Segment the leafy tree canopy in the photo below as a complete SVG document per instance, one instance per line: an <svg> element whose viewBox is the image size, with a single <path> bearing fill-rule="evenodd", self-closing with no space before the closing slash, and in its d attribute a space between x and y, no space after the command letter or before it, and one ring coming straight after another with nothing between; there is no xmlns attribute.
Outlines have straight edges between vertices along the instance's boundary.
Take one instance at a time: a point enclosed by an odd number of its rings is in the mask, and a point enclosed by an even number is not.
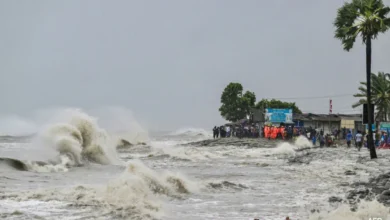
<svg viewBox="0 0 390 220"><path fill-rule="evenodd" d="M372 73L371 76L372 85L371 89L372 101L376 106L377 113L375 118L387 121L390 110L390 74L388 73L380 72L377 74ZM359 92L353 96L361 99L358 102L352 105L353 109L364 104L368 102L366 100L367 94L367 82L360 82L361 86L358 88Z"/></svg>
<svg viewBox="0 0 390 220"><path fill-rule="evenodd" d="M247 91L243 94L243 86L239 83L230 83L224 90L221 96L221 101L222 105L219 109L222 117L229 121L234 122L246 118L246 116L250 114L250 109L254 106L256 101L256 97L253 92Z"/></svg>
<svg viewBox="0 0 390 220"><path fill-rule="evenodd" d="M334 22L336 28L335 35L336 38L341 40L344 50L348 51L352 49L357 37L360 35L364 44L366 45L366 73L367 81L366 88L368 92L366 93L368 106L370 106L372 101L371 96L371 63L372 48L371 43L372 40L377 38L380 33L385 33L390 27L390 18L386 16L390 13L390 8L384 5L382 0L353 0L350 2L345 2L343 6L338 9L337 16ZM368 147L370 150L371 159L377 158L376 152L372 138L372 130L369 128L368 139ZM369 118L368 125L372 123ZM369 114L372 114L369 110Z"/></svg>
<svg viewBox="0 0 390 220"><path fill-rule="evenodd" d="M368 39L373 39L377 38L378 34L386 32L390 27L390 18L386 16L390 12L390 8L384 5L382 0L353 0L350 2L345 2L343 6L338 10L336 20L335 18L334 24L336 28L335 35L336 38L341 40L343 45L344 49L348 51L353 48L354 43L360 34L365 45Z"/></svg>
<svg viewBox="0 0 390 220"><path fill-rule="evenodd" d="M263 99L257 103L255 107L256 108L260 109L271 108L279 108L283 109L290 108L294 111L292 112L295 113L301 114L302 112L296 105L294 102L283 102L279 100L273 99L271 100Z"/></svg>

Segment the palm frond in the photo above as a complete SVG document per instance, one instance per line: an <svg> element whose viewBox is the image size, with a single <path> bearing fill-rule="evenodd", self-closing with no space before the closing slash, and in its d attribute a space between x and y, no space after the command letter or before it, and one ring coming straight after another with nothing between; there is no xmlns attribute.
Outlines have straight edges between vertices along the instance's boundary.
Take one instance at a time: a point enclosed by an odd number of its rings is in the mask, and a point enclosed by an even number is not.
<svg viewBox="0 0 390 220"><path fill-rule="evenodd" d="M385 7L382 0L353 0L349 3L345 1L344 5L338 9L336 18L334 22L334 26L336 27L335 34L335 38L340 39L342 43L344 49L348 51L352 48L356 39L359 35L362 37L363 43L366 43L369 38L373 39L377 38L378 34L386 31L390 29L390 20L387 16L390 11L390 7Z"/></svg>
<svg viewBox="0 0 390 220"><path fill-rule="evenodd" d="M387 18L383 20L383 24L387 26L390 26L390 18Z"/></svg>
<svg viewBox="0 0 390 220"><path fill-rule="evenodd" d="M360 100L352 105L352 108L355 108L360 106L366 103L366 99L360 99Z"/></svg>
<svg viewBox="0 0 390 220"><path fill-rule="evenodd" d="M361 93L362 94L366 95L367 93L367 88L366 90L367 87L360 86L359 88L358 86L358 89Z"/></svg>
<svg viewBox="0 0 390 220"><path fill-rule="evenodd" d="M336 28L335 34L335 38L340 39L345 50L349 51L353 46L357 36L356 33L356 29L353 25L355 21L358 16L358 13L353 3L351 3L345 2L343 6L339 8L337 14L334 24Z"/></svg>
<svg viewBox="0 0 390 220"><path fill-rule="evenodd" d="M376 74L372 73L371 76L372 85L371 90L371 95L372 103L374 103L376 107L376 118L385 118L385 116L389 115L390 105L390 73L379 72ZM361 82L359 88L358 86L359 93L352 95L355 97L361 99L352 105L353 108L360 106L365 103L366 103L367 87L365 82Z"/></svg>
<svg viewBox="0 0 390 220"><path fill-rule="evenodd" d="M357 98L364 98L367 96L364 94L354 94L353 96Z"/></svg>

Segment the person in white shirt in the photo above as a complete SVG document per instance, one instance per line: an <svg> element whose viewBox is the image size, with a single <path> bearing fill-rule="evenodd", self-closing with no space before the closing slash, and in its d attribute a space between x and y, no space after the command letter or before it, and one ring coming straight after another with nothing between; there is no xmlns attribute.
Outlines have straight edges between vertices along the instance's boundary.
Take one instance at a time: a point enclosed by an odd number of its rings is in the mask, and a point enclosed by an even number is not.
<svg viewBox="0 0 390 220"><path fill-rule="evenodd" d="M227 137L230 137L231 133L230 135L230 131L231 131L229 126L227 126L226 129Z"/></svg>
<svg viewBox="0 0 390 220"><path fill-rule="evenodd" d="M355 139L358 150L359 152L362 146L363 136L360 131L357 131L357 134L355 135Z"/></svg>

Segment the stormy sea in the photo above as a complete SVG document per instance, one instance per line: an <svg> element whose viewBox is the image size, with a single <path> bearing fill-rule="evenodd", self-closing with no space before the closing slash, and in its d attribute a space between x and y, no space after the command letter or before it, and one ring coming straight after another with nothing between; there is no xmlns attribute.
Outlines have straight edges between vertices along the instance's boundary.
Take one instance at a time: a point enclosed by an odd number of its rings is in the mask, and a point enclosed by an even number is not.
<svg viewBox="0 0 390 220"><path fill-rule="evenodd" d="M378 150L378 160L370 160L368 150L358 151L354 148L339 146L335 148L320 148L313 146L307 139L300 137L294 142L278 142L261 139L241 139L229 138L213 140L211 131L191 128L167 132L150 133L134 129L113 131L106 125L100 124L101 119L79 110L64 110L56 119L41 127L39 132L26 136L2 135L0 141L0 219L60 219L64 220L89 219L165 219L169 220L238 219L284 220L288 216L293 220L367 220L375 218L390 219L388 204L390 204L390 176L387 172L390 164L390 150ZM110 123L125 123L119 120Z"/></svg>

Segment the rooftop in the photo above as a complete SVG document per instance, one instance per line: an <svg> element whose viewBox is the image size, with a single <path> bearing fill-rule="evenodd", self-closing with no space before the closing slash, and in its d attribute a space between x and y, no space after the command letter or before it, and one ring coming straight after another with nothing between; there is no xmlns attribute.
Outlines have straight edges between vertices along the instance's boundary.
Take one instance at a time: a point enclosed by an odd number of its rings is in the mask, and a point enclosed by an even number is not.
<svg viewBox="0 0 390 220"><path fill-rule="evenodd" d="M309 113L305 113L303 114L293 114L293 117L294 121L300 120L303 121L341 121L342 119L347 120L362 121L362 114L317 114Z"/></svg>

